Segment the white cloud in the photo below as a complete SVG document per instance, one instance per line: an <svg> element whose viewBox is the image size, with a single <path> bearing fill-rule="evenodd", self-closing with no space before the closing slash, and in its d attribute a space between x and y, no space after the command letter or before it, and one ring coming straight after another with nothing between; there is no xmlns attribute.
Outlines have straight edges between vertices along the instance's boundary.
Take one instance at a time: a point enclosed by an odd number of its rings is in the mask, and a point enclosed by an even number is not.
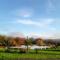
<svg viewBox="0 0 60 60"><path fill-rule="evenodd" d="M27 36L31 37L38 38L40 37L44 39L50 38L52 35L53 34L55 33L51 32L53 33L49 32L42 32L38 33L31 33Z"/></svg>
<svg viewBox="0 0 60 60"><path fill-rule="evenodd" d="M36 23L31 20L17 20L18 23L25 24L32 25L30 24L34 24Z"/></svg>
<svg viewBox="0 0 60 60"><path fill-rule="evenodd" d="M10 32L8 35L12 37L19 37L24 38L25 37L23 33L19 32Z"/></svg>
<svg viewBox="0 0 60 60"><path fill-rule="evenodd" d="M37 37L47 38L51 37L53 33L54 34L56 32L56 28L50 25L53 24L55 21L55 19L51 19L47 18L49 19L40 19L40 21L27 19L17 19L15 23L20 24L26 25L29 26L29 25L38 27L42 29L43 28L48 31L43 31L45 32L38 34L39 33L35 33L28 36L32 36Z"/></svg>
<svg viewBox="0 0 60 60"><path fill-rule="evenodd" d="M46 27L53 23L54 20L52 19L47 19L40 21L35 21L27 19L22 20L18 19L17 22L18 23L28 25L32 25L42 27Z"/></svg>
<svg viewBox="0 0 60 60"><path fill-rule="evenodd" d="M32 11L29 10L31 9L22 9L20 12L20 16L25 17L23 18L30 17L32 16Z"/></svg>
<svg viewBox="0 0 60 60"><path fill-rule="evenodd" d="M32 17L34 13L34 9L31 7L19 7L21 8L11 10L9 13L9 15L14 16L16 18L17 17L24 18L28 18Z"/></svg>
<svg viewBox="0 0 60 60"><path fill-rule="evenodd" d="M52 32L50 37L48 38L56 39L60 39L60 32L58 31L59 32L56 31L54 32Z"/></svg>
<svg viewBox="0 0 60 60"><path fill-rule="evenodd" d="M43 26L47 26L51 25L54 21L54 19L43 19L41 23Z"/></svg>
<svg viewBox="0 0 60 60"><path fill-rule="evenodd" d="M49 39L47 38L54 39L60 39L60 32L58 31L59 32L55 31L46 31L48 32L43 31L43 32L36 33L36 32L31 33L27 36L31 37L35 37L34 38L40 37L44 39Z"/></svg>
<svg viewBox="0 0 60 60"><path fill-rule="evenodd" d="M22 8L15 10L13 10L12 13L16 16L24 18L28 18L33 16L33 8L28 8L24 7L26 8Z"/></svg>

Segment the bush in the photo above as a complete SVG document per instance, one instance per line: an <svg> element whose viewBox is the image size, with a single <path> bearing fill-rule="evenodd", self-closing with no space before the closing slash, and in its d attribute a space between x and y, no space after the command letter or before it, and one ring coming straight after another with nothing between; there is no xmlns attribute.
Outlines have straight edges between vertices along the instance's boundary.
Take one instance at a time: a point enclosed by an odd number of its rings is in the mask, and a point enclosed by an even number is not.
<svg viewBox="0 0 60 60"><path fill-rule="evenodd" d="M20 53L26 53L27 51L27 49L21 48L20 51Z"/></svg>
<svg viewBox="0 0 60 60"><path fill-rule="evenodd" d="M6 49L5 52L10 52L10 49Z"/></svg>

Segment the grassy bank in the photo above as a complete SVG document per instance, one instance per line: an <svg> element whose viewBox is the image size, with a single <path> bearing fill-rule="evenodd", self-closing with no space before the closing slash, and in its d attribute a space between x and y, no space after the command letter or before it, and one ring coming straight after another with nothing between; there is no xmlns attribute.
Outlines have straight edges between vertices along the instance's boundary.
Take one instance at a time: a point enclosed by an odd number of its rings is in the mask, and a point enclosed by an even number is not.
<svg viewBox="0 0 60 60"><path fill-rule="evenodd" d="M17 52L9 53L11 52L7 53L9 52L4 52L5 50L4 49L0 49L0 60L3 59L3 60L6 59L11 59L11 60L15 59L13 60L17 59L21 60L22 58L22 60L26 59L30 59L33 60L31 59L36 60L40 59L40 60L44 59L45 60L46 59L47 60L51 59L52 60L52 59L57 60L55 59L60 59L60 49L59 51L57 50L52 49L42 50L38 50L37 55L35 51L36 50L32 50L28 53L21 53Z"/></svg>
<svg viewBox="0 0 60 60"><path fill-rule="evenodd" d="M43 60L41 59L45 60L49 60L49 59L53 60L60 59L60 49L52 49L42 50L38 50L36 55L36 51L34 50L30 50L29 53L24 53L14 52L10 52L8 53L7 51L6 53L4 48L0 48L0 60L10 60L8 59L13 60L13 59L16 60L22 60L20 59L24 60L24 59L28 60L26 59L30 60L28 59L33 60L40 60L38 59Z"/></svg>

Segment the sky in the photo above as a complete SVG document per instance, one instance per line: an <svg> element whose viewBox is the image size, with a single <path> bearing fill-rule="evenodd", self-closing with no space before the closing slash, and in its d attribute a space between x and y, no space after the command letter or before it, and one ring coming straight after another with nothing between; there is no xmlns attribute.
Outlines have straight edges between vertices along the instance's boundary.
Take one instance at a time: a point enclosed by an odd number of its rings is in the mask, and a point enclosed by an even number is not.
<svg viewBox="0 0 60 60"><path fill-rule="evenodd" d="M60 31L59 33L60 29L60 0L0 0L0 34L8 34L14 32L20 32L24 34L25 36L29 35L27 36L34 36L32 35L36 36L45 37L47 38L48 37L52 37L54 35L56 37L55 35L58 33L59 35Z"/></svg>

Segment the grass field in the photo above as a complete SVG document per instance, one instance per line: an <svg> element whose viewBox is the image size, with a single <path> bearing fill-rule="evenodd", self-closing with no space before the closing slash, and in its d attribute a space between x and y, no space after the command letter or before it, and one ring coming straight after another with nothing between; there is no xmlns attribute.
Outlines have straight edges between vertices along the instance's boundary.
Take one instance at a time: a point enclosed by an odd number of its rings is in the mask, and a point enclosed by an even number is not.
<svg viewBox="0 0 60 60"><path fill-rule="evenodd" d="M0 49L0 60L2 59L3 60L9 60L7 59L14 60L12 59L17 60L24 60L22 59L26 60L30 60L28 59L33 60L50 60L48 59L53 60L58 60L59 59L60 60L60 49L52 49L42 50L38 50L38 53L36 54L35 50L32 50L28 53L22 53L14 52L12 53L4 52L4 49Z"/></svg>

